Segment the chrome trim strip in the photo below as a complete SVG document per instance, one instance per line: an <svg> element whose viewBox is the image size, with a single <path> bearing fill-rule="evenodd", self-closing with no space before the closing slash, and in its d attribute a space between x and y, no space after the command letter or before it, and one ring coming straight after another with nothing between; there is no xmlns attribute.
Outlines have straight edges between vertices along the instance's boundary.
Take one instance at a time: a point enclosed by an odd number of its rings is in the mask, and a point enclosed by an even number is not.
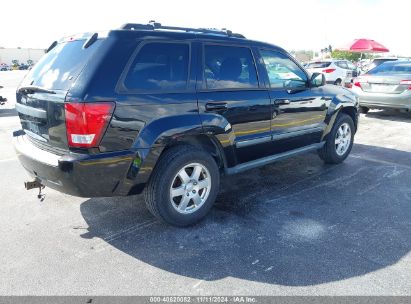
<svg viewBox="0 0 411 304"><path fill-rule="evenodd" d="M236 147L238 148L247 147L247 146L259 144L271 141L272 140L271 135L267 136L266 136L253 139L240 141L236 143Z"/></svg>
<svg viewBox="0 0 411 304"><path fill-rule="evenodd" d="M42 119L47 119L47 113L45 110L39 109L20 104L21 103L16 103L15 106L16 111L25 115L26 115Z"/></svg>
<svg viewBox="0 0 411 304"><path fill-rule="evenodd" d="M277 134L274 134L272 140L274 141L283 139L288 138L299 136L311 133L319 132L324 131L325 128L322 126L320 127L316 127L302 130L289 132Z"/></svg>

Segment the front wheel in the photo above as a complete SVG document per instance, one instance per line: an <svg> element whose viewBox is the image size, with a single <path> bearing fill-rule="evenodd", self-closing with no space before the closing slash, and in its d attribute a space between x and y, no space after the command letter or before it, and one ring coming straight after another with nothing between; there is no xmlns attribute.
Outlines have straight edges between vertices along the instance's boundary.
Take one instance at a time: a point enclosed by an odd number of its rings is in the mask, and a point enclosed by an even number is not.
<svg viewBox="0 0 411 304"><path fill-rule="evenodd" d="M219 190L220 175L218 167L214 159L209 153L192 146L181 145L173 147L165 151L161 157L155 169L145 190L145 198L146 204L150 212L159 219L169 224L177 226L186 226L191 225L201 220L208 212L212 206L215 200Z"/></svg>
<svg viewBox="0 0 411 304"><path fill-rule="evenodd" d="M351 117L344 113L340 113L330 133L328 134L327 139L324 145L318 152L320 158L324 160L324 162L332 164L337 164L343 162L348 156L352 148L354 140L355 128L354 123Z"/></svg>

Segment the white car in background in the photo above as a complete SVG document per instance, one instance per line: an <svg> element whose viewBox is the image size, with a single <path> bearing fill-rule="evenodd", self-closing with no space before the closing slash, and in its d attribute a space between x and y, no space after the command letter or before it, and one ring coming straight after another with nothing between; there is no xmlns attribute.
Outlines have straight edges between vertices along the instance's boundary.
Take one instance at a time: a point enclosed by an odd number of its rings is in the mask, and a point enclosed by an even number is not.
<svg viewBox="0 0 411 304"><path fill-rule="evenodd" d="M357 76L356 66L347 60L343 60L329 59L325 60L310 62L306 67L307 71L311 73L311 74L316 73L322 73L325 77L328 84L342 85L348 83L350 83L352 78Z"/></svg>

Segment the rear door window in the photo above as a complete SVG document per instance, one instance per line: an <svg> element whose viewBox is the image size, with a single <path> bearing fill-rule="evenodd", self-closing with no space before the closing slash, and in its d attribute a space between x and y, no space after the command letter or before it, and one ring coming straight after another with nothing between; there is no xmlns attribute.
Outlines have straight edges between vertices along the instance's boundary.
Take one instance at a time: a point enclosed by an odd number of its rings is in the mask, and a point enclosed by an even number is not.
<svg viewBox="0 0 411 304"><path fill-rule="evenodd" d="M82 40L65 41L58 44L40 59L40 60L30 71L23 82L23 85L30 85L39 86L47 89L62 90L68 90L74 82L88 61L102 43L103 39L99 39L87 48L82 48L86 40L80 39Z"/></svg>
<svg viewBox="0 0 411 304"><path fill-rule="evenodd" d="M138 52L133 61L125 78L124 83L125 87L129 90L148 91L171 90L181 90L187 87L189 64L189 58L190 48L188 43L170 43L152 42L144 45Z"/></svg>
<svg viewBox="0 0 411 304"><path fill-rule="evenodd" d="M204 58L204 72L205 84L207 89L237 89L258 88L258 79L253 57L250 49L245 47L226 46L216 45L206 45L204 48L205 53Z"/></svg>

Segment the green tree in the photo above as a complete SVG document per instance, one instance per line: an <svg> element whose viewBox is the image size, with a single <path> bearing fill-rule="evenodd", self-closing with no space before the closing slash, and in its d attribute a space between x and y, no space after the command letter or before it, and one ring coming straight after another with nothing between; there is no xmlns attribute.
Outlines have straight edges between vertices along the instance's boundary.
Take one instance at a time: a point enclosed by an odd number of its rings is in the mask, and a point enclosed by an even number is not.
<svg viewBox="0 0 411 304"><path fill-rule="evenodd" d="M368 54L362 53L364 54L353 52L343 51L339 51L335 50L332 53L332 58L339 59L344 59L352 61L357 61L361 59L370 59L374 58L374 55L372 54Z"/></svg>
<svg viewBox="0 0 411 304"><path fill-rule="evenodd" d="M343 59L353 61L358 61L361 57L361 53L357 53L351 52L334 50L332 53L332 58L339 59Z"/></svg>

